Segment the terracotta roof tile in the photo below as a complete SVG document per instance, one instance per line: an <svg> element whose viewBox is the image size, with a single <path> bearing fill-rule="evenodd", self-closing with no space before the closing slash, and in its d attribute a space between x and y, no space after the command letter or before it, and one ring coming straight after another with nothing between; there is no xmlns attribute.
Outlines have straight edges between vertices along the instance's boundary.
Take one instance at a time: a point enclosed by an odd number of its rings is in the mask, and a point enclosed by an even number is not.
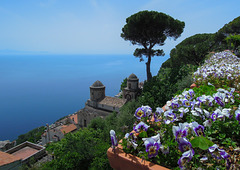
<svg viewBox="0 0 240 170"><path fill-rule="evenodd" d="M123 106L126 102L126 100L124 99L122 99L114 97L107 96L100 102L99 103L99 104L103 104L115 107L119 107L119 108Z"/></svg>
<svg viewBox="0 0 240 170"><path fill-rule="evenodd" d="M8 164L16 161L17 161L22 159L18 157L4 152L0 151L0 166Z"/></svg>
<svg viewBox="0 0 240 170"><path fill-rule="evenodd" d="M38 152L39 150L32 148L28 146L27 146L19 150L17 150L17 151L12 153L12 155L19 157L23 159L25 159L34 154Z"/></svg>
<svg viewBox="0 0 240 170"><path fill-rule="evenodd" d="M77 127L73 124L68 124L70 125L64 125L60 127L63 127L59 130L64 134L66 134L73 131L77 129Z"/></svg>
<svg viewBox="0 0 240 170"><path fill-rule="evenodd" d="M78 123L78 119L77 114L75 114L69 117L70 119L74 118L74 122L77 124Z"/></svg>

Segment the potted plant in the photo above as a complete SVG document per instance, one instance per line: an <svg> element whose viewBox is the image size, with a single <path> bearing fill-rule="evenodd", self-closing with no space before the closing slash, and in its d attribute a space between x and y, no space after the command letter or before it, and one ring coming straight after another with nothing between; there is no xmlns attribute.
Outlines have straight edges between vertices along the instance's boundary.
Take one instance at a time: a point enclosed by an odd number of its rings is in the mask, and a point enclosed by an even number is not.
<svg viewBox="0 0 240 170"><path fill-rule="evenodd" d="M231 85L238 89L239 87L235 81L239 82L239 69L232 69L231 75L236 77L234 82L229 72L225 73L224 69L230 69L230 65L223 58L233 61L239 66L239 59L235 58L233 54L227 51L214 54L215 59L210 59L216 72L210 71L211 65L207 66L205 71L201 72L201 68L194 74L195 78L195 83L200 87L191 89L186 89L182 92L177 94L171 101L168 101L164 109L157 107L154 111L148 106L144 106L137 108L135 114L136 122L133 126L133 131L126 134L120 145L116 142L115 133L111 132L112 146L108 151L108 155L111 166L116 169L120 169L124 164L131 168L130 164L141 164L137 168L149 169L153 168L157 164L162 165L158 168L179 168L183 169L202 168L206 169L210 168L220 168L225 167L231 169L235 169L240 168L240 159L239 155L240 151L239 147L240 143L239 135L240 131L240 102L239 95L234 88L228 87ZM121 159L129 159L129 162L124 161L118 166L114 166L112 162L117 161L121 157ZM214 77L221 80L221 81L214 80ZM222 67L216 64L217 60ZM222 77L217 77L218 72ZM221 83L228 82L227 85ZM147 163L142 165L141 162ZM111 162L113 157L115 160ZM214 64L212 61L216 61ZM224 62L224 65L220 62ZM128 158L122 158L124 156Z"/></svg>

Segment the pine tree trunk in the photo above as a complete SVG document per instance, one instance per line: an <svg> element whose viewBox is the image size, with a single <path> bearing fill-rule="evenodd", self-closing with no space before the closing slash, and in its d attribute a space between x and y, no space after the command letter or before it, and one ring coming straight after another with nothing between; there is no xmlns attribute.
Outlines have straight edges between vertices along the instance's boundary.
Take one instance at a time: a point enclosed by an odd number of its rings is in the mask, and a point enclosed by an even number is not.
<svg viewBox="0 0 240 170"><path fill-rule="evenodd" d="M148 59L148 61L146 63L146 67L147 77L147 81L150 81L152 79L152 75L150 69L151 60L151 56L149 54Z"/></svg>

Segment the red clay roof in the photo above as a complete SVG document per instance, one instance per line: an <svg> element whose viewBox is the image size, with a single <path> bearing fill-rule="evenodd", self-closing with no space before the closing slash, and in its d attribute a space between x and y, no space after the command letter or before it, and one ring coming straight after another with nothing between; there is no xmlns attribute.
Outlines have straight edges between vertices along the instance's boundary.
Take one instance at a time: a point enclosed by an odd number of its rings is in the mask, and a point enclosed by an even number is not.
<svg viewBox="0 0 240 170"><path fill-rule="evenodd" d="M61 129L60 129L63 134L66 134L73 131L77 129L77 128L74 124L71 124L67 125L63 125Z"/></svg>
<svg viewBox="0 0 240 170"><path fill-rule="evenodd" d="M0 151L0 166L15 162L16 161L20 160L22 159L18 157L4 152Z"/></svg>
<svg viewBox="0 0 240 170"><path fill-rule="evenodd" d="M20 158L25 159L34 154L38 152L39 150L32 148L28 146L25 146L25 147L19 150L17 150L17 151L12 153L12 155L16 156Z"/></svg>
<svg viewBox="0 0 240 170"><path fill-rule="evenodd" d="M69 117L70 119L74 118L74 122L77 124L78 123L78 119L77 114L75 114Z"/></svg>

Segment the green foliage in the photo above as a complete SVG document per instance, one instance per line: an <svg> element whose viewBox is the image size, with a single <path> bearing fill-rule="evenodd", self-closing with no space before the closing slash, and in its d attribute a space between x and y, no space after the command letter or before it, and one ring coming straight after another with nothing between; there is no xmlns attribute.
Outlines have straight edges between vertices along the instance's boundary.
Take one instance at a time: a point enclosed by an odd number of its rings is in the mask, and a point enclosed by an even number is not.
<svg viewBox="0 0 240 170"><path fill-rule="evenodd" d="M171 93L173 86L174 85L171 85L169 81L162 81L159 77L155 76L154 76L151 81L149 81L145 82L142 94L141 95L138 99L139 103L142 105L147 105L153 108L160 107L164 105L169 98L171 98Z"/></svg>
<svg viewBox="0 0 240 170"><path fill-rule="evenodd" d="M172 37L176 39L180 36L183 31L185 25L184 22L182 22L171 17L170 16L160 12L152 11L141 11L137 13L132 15L126 19L126 25L122 28L122 32L121 37L125 39L125 40L129 40L132 44L137 45L149 46L149 45L153 46L156 44L162 46L167 37Z"/></svg>
<svg viewBox="0 0 240 170"><path fill-rule="evenodd" d="M202 149L202 150L206 150L210 147L214 145L214 143L206 138L202 136L198 136L196 137L190 141L191 143L193 148L197 148L195 147Z"/></svg>
<svg viewBox="0 0 240 170"><path fill-rule="evenodd" d="M127 87L127 77L121 82L120 91L124 91L122 90Z"/></svg>
<svg viewBox="0 0 240 170"><path fill-rule="evenodd" d="M32 142L35 143L39 140L41 139L41 135L44 133L45 129L45 127L43 126L36 128L30 131L25 134L19 135L17 141L16 139L17 145L22 143L26 141Z"/></svg>
<svg viewBox="0 0 240 170"><path fill-rule="evenodd" d="M214 34L197 34L188 38L187 38L180 43L173 49L171 51L170 56L172 67L175 67L181 65L187 64L200 65L204 58L211 49L211 48L214 44L214 38L213 40Z"/></svg>
<svg viewBox="0 0 240 170"><path fill-rule="evenodd" d="M174 93L179 90L183 90L186 86L187 88L193 82L191 78L192 74L197 68L206 58L210 56L209 52L215 50L221 50L226 47L225 36L223 39L215 38L220 34L224 35L228 33L229 34L239 34L240 21L240 17L238 17L228 24L227 24L215 34L197 34L188 38L184 40L171 50L170 58L162 64L157 76L160 77L153 80L156 82L147 82L144 87L142 96L143 96L140 100L141 104L145 103L153 107L161 104L163 105L167 100L171 99ZM162 83L158 82L162 80Z"/></svg>
<svg viewBox="0 0 240 170"><path fill-rule="evenodd" d="M227 24L226 24L217 32L215 37L216 41L223 41L226 37L227 35L232 34L240 34L240 16L236 18L232 21Z"/></svg>
<svg viewBox="0 0 240 170"><path fill-rule="evenodd" d="M114 129L118 139L122 139L124 134L131 131L135 120L134 115L135 110L142 105L148 105L154 109L157 107L161 107L174 96L175 92L189 86L192 82L191 77L192 73L196 70L197 66L202 63L209 51L216 50L224 47L225 33L234 34L239 32L239 17L232 22L226 25L216 34L198 34L186 39L179 44L171 51L170 58L164 63L159 71L158 75L145 82L142 95L135 101L129 102L121 108L121 114L113 113L104 119L98 118L92 120L88 127L73 134L66 135L66 138L59 142L48 145L48 150L51 154L53 152L55 156L54 160L44 165L41 169L111 169L106 155L106 151L110 146L109 130ZM167 37L179 38L184 28L184 23L174 19L165 14L152 11L142 11L131 16L126 20L127 24L123 27L121 37L135 45L139 45L145 48L135 50L134 55L142 61L144 56L149 57L163 55L163 50L153 50L154 45L163 45ZM213 122L211 129L206 128L205 133L206 137L195 137L191 142L195 150L200 152L204 150L214 142L220 141L219 145L226 146L235 146L237 141L239 144L239 137L240 128L237 121L233 121L227 118L224 122L219 120ZM182 153L177 149L178 145L173 136L172 130L172 126L162 126L161 130L157 126L150 128L147 133L141 133L137 138L150 137L156 129L161 135L161 143L165 146L169 146L169 154L162 154L153 159L153 162L170 168L178 166L177 161ZM194 90L197 97L203 94L207 95L211 95L216 92L215 87L205 85ZM195 154L192 162L188 164L194 167L201 167L199 160L200 154ZM198 121L189 114L185 119L187 122ZM143 152L137 155L144 159L148 159L147 153ZM124 79L121 85L121 90L126 86L126 79ZM133 148L126 148L126 152L134 152ZM142 140L138 140L138 145L144 147ZM127 141L123 139L123 145L127 145ZM171 31L164 31L167 27ZM220 34L223 38L217 39ZM167 23L178 23L172 25ZM240 102L236 97L236 102ZM214 160L210 163L215 163Z"/></svg>
<svg viewBox="0 0 240 170"><path fill-rule="evenodd" d="M106 153L106 150L111 146L111 142L109 133L111 129L115 129L118 139L122 139L126 132L132 131L132 127L127 126L134 123L134 116L135 108L139 107L139 103L135 101L129 102L121 108L121 114L114 112L109 115L104 119L99 117L96 118L91 121L87 128L81 129L75 133L66 135L65 138L58 142L50 144L47 148L49 153L54 153L55 159L43 165L42 169L111 169L108 160Z"/></svg>
<svg viewBox="0 0 240 170"><path fill-rule="evenodd" d="M226 41L228 45L229 49L234 50L235 54L238 55L239 55L240 41L240 35L237 35L233 34L235 35L230 34L229 36L225 38Z"/></svg>
<svg viewBox="0 0 240 170"><path fill-rule="evenodd" d="M138 101L132 100L123 106L120 110L120 114L118 114L118 116L116 120L117 122L116 126L117 124L116 132L120 132L124 135L126 135L124 134L133 130L131 125L134 123L135 119L134 114L136 110L136 108L140 107L141 105Z"/></svg>
<svg viewBox="0 0 240 170"><path fill-rule="evenodd" d="M50 144L48 148L47 148L50 153L54 153L55 159L49 162L44 165L43 169L49 169L47 168L56 169L86 169L90 168L101 169L111 169L107 159L106 151L109 147L109 141L105 141L110 138L104 139L103 132L99 129L97 130L89 128L85 128L85 129L77 131L76 133L66 135L65 138L58 142Z"/></svg>
<svg viewBox="0 0 240 170"><path fill-rule="evenodd" d="M139 103L143 105L148 105L153 108L160 107L164 106L166 102L167 101L171 99L176 92L177 91L182 90L187 87L189 87L192 83L192 74L196 69L198 67L190 64L185 64L187 65L183 65L179 68L177 73L175 73L176 69L172 68L161 68L157 76L154 76L151 81L149 81L145 82L142 94L141 95L138 99Z"/></svg>
<svg viewBox="0 0 240 170"><path fill-rule="evenodd" d="M154 11L141 11L137 13L132 15L126 19L126 25L122 29L121 37L129 41L134 45L138 45L144 48L137 48L134 53L134 56L140 58L140 61L144 61L143 56L146 56L148 60L146 63L147 71L147 80L149 81L152 77L150 70L151 57L156 56L163 56L164 54L163 50L157 49L152 48L156 45L162 46L167 38L168 37L172 37L176 40L182 33L185 26L185 23L173 18L170 16L160 12Z"/></svg>

